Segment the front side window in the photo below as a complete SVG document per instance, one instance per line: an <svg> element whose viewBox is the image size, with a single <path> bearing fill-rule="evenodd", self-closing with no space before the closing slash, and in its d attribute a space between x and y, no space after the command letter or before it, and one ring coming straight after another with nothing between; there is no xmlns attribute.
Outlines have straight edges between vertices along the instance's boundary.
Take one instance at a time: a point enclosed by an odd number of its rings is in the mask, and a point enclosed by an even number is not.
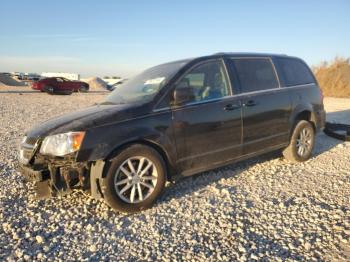
<svg viewBox="0 0 350 262"><path fill-rule="evenodd" d="M277 58L278 64L285 81L285 86L291 86L307 84L315 82L314 78L310 70L305 64L305 63L297 59L291 58Z"/></svg>
<svg viewBox="0 0 350 262"><path fill-rule="evenodd" d="M222 61L212 61L201 64L194 68L183 77L176 86L176 90L183 88L191 89L193 92L193 98L191 101L187 101L187 103L205 101L220 98L229 95L229 90L228 81Z"/></svg>
<svg viewBox="0 0 350 262"><path fill-rule="evenodd" d="M249 92L265 90L279 87L278 81L273 67L270 59L266 58L235 58L230 60L237 73L241 88L241 92Z"/></svg>

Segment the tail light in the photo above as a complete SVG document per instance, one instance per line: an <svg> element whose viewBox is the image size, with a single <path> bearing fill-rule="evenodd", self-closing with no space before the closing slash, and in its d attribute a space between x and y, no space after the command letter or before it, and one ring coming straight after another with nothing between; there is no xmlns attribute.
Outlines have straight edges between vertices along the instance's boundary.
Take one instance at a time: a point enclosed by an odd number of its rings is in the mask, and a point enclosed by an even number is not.
<svg viewBox="0 0 350 262"><path fill-rule="evenodd" d="M324 97L322 89L320 87L320 95L321 103L323 104Z"/></svg>

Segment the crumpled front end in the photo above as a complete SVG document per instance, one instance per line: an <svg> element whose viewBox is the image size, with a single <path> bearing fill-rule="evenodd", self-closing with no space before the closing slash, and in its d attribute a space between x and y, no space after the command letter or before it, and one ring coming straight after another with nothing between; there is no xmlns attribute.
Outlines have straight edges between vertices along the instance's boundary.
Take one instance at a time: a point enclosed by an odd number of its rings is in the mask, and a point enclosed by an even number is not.
<svg viewBox="0 0 350 262"><path fill-rule="evenodd" d="M25 137L20 146L19 160L20 162L20 171L26 180L34 182L37 198L48 198L52 196L63 195L70 193L74 189L89 190L90 186L89 175L90 167L88 163L84 162L76 162L75 160L76 152L62 157L54 157L41 155L39 151L42 140L38 138Z"/></svg>

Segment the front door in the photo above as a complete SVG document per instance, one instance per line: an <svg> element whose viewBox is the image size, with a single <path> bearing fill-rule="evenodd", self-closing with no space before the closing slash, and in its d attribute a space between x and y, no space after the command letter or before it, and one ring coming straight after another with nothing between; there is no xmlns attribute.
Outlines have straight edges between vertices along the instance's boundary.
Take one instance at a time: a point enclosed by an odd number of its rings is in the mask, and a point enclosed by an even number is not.
<svg viewBox="0 0 350 262"><path fill-rule="evenodd" d="M183 105L173 107L173 125L176 142L177 155L179 171L184 175L195 173L224 163L240 155L241 153L241 108L239 98L233 98L229 81L224 64L222 60L210 60L196 66L183 76L178 83L175 90L179 88L191 88L194 92L194 98Z"/></svg>

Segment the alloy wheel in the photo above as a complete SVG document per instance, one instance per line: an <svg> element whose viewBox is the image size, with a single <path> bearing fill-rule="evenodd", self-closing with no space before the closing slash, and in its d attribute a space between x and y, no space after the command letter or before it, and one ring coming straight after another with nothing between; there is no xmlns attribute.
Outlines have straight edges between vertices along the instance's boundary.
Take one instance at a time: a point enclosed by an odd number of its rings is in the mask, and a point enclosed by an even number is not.
<svg viewBox="0 0 350 262"><path fill-rule="evenodd" d="M312 131L308 128L303 128L300 133L297 139L296 148L297 146L297 151L298 155L302 157L306 155L311 151L312 147Z"/></svg>
<svg viewBox="0 0 350 262"><path fill-rule="evenodd" d="M134 204L139 203L147 199L151 195L154 190L157 183L158 178L158 174L157 169L154 163L150 159L140 156L135 157L131 157L124 161L120 166L116 172L114 179L114 184L115 190L118 196L125 202Z"/></svg>

